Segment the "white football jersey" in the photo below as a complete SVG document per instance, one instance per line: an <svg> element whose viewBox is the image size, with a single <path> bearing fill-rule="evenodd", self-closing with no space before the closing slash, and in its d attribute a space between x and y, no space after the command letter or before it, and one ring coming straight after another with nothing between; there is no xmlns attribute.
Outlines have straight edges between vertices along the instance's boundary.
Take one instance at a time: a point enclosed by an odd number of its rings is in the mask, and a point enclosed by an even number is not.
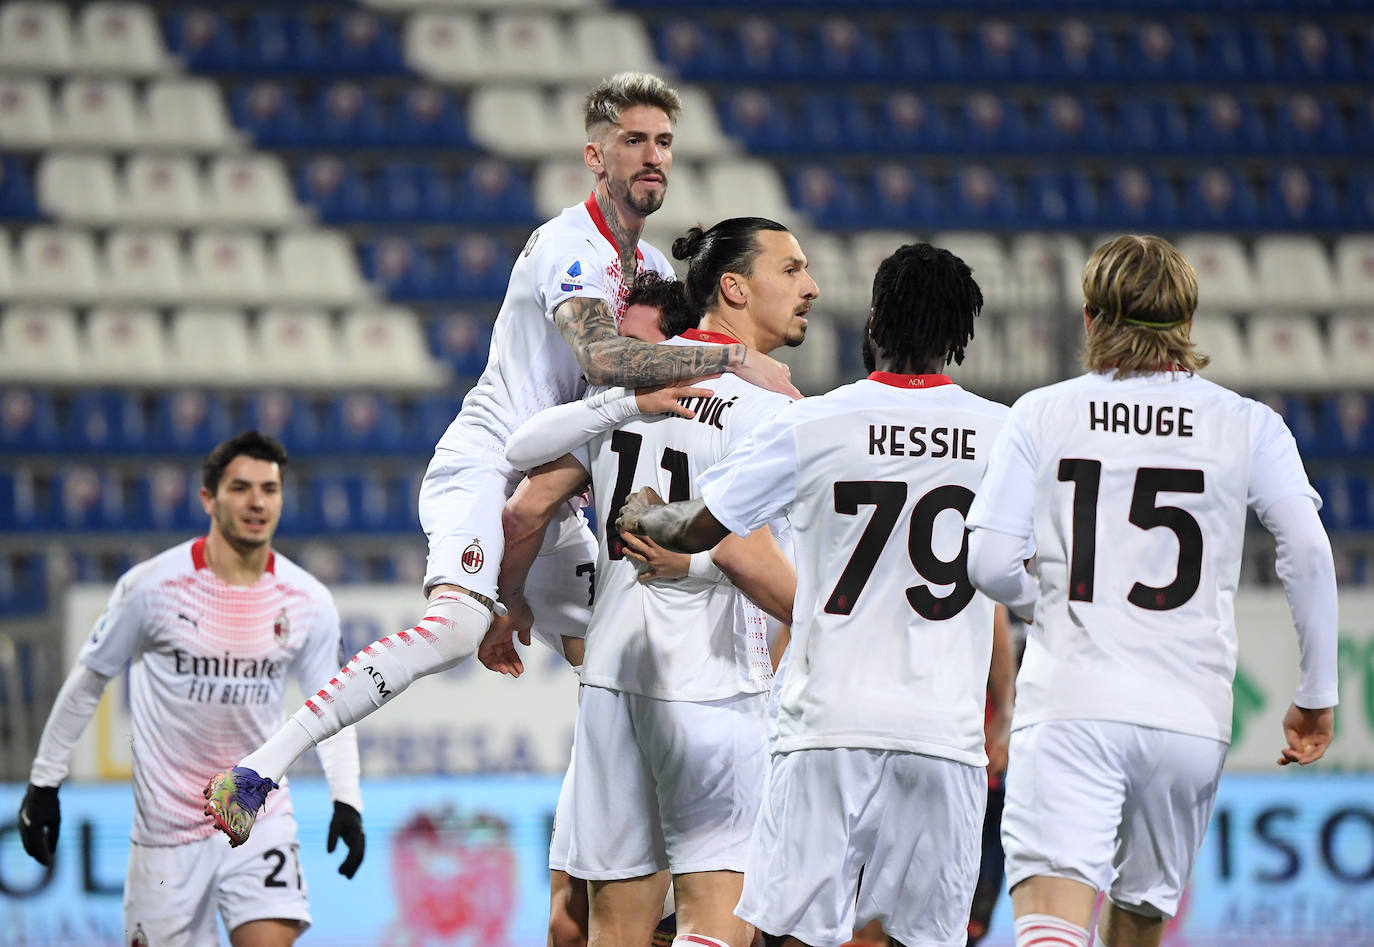
<svg viewBox="0 0 1374 947"><path fill-rule="evenodd" d="M742 535L782 513L790 520L798 580L786 679L780 684L777 751L832 747L868 748L917 752L985 766L983 729L986 686L992 643L993 603L973 588L968 579L964 519L1007 408L954 386L946 376L875 373L866 379L796 403L756 430L735 452L703 476L700 490L709 510L727 528Z"/></svg>
<svg viewBox="0 0 1374 947"><path fill-rule="evenodd" d="M435 450L490 457L494 463L516 476L503 457L506 439L520 424L543 409L579 399L587 387L580 366L554 322L554 310L568 299L579 297L606 301L619 324L625 309L625 301L636 274L623 274L618 247L593 196L542 225L533 233L513 267L506 295L495 322L488 362L482 376L464 398L461 410L439 442ZM666 257L642 240L635 251L640 272L651 270L671 279L676 277Z"/></svg>
<svg viewBox="0 0 1374 947"><path fill-rule="evenodd" d="M707 701L768 690L771 680L764 615L729 583L687 576L641 585L633 561L622 556L614 521L627 495L650 485L668 502L698 497L697 480L701 473L721 459L755 427L787 405L790 399L727 374L696 385L716 392L703 403L689 403L696 416L692 420L674 416L636 417L593 439L573 454L593 476L599 545L593 614L587 631L582 683L668 700ZM663 344L731 344L736 341L717 334L693 330Z"/></svg>
<svg viewBox="0 0 1374 947"><path fill-rule="evenodd" d="M339 618L330 593L320 582L281 555L273 553L265 573L251 586L230 586L205 565L204 538L182 543L131 569L118 581L108 605L79 654L81 664L109 678L129 667L135 806L132 841L145 845L172 845L208 837L216 830L203 812L202 789L212 776L265 743L284 722L284 691L289 676L307 693L335 674L342 661ZM268 800L268 815L292 811L286 780Z"/></svg>
<svg viewBox="0 0 1374 947"><path fill-rule="evenodd" d="M1014 727L1055 719L1093 719L1126 722L1230 741L1237 643L1233 612L1248 507L1258 512L1295 494L1318 499L1306 476L1292 436L1275 411L1213 383L1184 373L1162 373L1119 380L1092 373L1026 393L1013 407L969 517L969 525L1033 540L1041 590L1017 685Z"/></svg>

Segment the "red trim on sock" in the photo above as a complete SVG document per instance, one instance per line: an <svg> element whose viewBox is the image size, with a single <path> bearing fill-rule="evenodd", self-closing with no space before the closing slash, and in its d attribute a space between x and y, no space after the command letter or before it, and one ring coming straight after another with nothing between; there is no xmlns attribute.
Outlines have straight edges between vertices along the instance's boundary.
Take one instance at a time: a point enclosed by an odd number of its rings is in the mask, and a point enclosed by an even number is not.
<svg viewBox="0 0 1374 947"><path fill-rule="evenodd" d="M686 934L680 933L676 935L675 940L698 944L707 945L707 947L717 947L718 941L708 939L691 934Z"/></svg>

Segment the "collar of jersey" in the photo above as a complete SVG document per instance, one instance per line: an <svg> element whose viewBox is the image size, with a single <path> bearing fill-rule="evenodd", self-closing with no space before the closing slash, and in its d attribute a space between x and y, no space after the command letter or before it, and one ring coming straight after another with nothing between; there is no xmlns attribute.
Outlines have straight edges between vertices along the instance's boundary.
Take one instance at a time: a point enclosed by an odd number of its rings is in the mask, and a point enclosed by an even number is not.
<svg viewBox="0 0 1374 947"><path fill-rule="evenodd" d="M584 205L597 229L616 251L618 256L620 250L619 246L602 213L596 200L595 192L593 191ZM643 253L636 245L635 254L637 260L643 260Z"/></svg>
<svg viewBox="0 0 1374 947"><path fill-rule="evenodd" d="M942 374L920 374L912 375L883 372L872 372L867 379L897 388L927 388L952 384L951 378Z"/></svg>
<svg viewBox="0 0 1374 947"><path fill-rule="evenodd" d="M723 333L691 328L682 332L680 337L693 341L728 345L743 344L737 339Z"/></svg>
<svg viewBox="0 0 1374 947"><path fill-rule="evenodd" d="M202 536L194 541L191 548L191 553L194 569L199 570L207 568L205 552L206 536ZM269 551L265 569L265 572L275 574L275 552Z"/></svg>

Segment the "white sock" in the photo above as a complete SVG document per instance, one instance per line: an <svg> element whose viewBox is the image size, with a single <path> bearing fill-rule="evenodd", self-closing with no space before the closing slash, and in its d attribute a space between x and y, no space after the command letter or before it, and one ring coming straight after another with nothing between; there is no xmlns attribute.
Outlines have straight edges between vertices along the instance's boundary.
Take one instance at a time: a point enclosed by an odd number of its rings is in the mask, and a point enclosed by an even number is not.
<svg viewBox="0 0 1374 947"><path fill-rule="evenodd" d="M446 593L431 600L422 621L412 628L383 638L360 651L283 725L266 743L239 763L280 782L281 775L310 747L340 732L395 698L415 680L448 669L474 654L492 620L490 611L468 595Z"/></svg>
<svg viewBox="0 0 1374 947"><path fill-rule="evenodd" d="M672 942L672 947L730 947L727 942L699 934L677 934Z"/></svg>
<svg viewBox="0 0 1374 947"><path fill-rule="evenodd" d="M1102 936L1100 929L1094 932L1093 947L1108 947L1108 946Z"/></svg>
<svg viewBox="0 0 1374 947"><path fill-rule="evenodd" d="M1089 935L1087 930L1055 916L1043 914L1029 914L1015 919L1015 947L1089 947Z"/></svg>

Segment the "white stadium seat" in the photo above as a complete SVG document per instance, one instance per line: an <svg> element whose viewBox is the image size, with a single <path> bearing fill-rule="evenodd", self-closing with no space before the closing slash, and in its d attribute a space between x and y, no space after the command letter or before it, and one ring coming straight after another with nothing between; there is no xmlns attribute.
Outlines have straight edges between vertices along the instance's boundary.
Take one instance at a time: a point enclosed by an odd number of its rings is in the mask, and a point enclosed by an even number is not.
<svg viewBox="0 0 1374 947"><path fill-rule="evenodd" d="M130 221L188 225L198 223L203 215L201 187L195 161L185 157L142 154L130 158L125 167L125 214Z"/></svg>
<svg viewBox="0 0 1374 947"><path fill-rule="evenodd" d="M242 232L202 231L192 238L186 293L188 297L200 300L223 300L245 302L261 301L269 295L268 270L261 239L258 235Z"/></svg>
<svg viewBox="0 0 1374 947"><path fill-rule="evenodd" d="M555 17L535 12L503 12L494 16L490 22L488 70L493 78L512 78L525 80L554 81L576 77L582 71L575 66L572 46Z"/></svg>
<svg viewBox="0 0 1374 947"><path fill-rule="evenodd" d="M111 234L106 242L104 294L116 299L163 303L179 300L184 293L181 256L176 236L170 232L135 230L120 230Z"/></svg>
<svg viewBox="0 0 1374 947"><path fill-rule="evenodd" d="M136 142L136 124L134 100L130 84L122 80L87 78L77 78L66 81L61 94L61 114L57 129L57 139L65 144L98 146L109 148L128 148Z"/></svg>
<svg viewBox="0 0 1374 947"><path fill-rule="evenodd" d="M585 200L592 189L593 179L583 161L571 158L554 158L541 163L535 173L532 187L536 213L542 218L550 218L558 214L564 208Z"/></svg>
<svg viewBox="0 0 1374 947"><path fill-rule="evenodd" d="M495 153L515 157L536 157L557 152L569 153L567 141L560 141L552 120L553 116L540 89L505 86L478 89L473 92L468 105L469 130L474 141Z"/></svg>
<svg viewBox="0 0 1374 947"><path fill-rule="evenodd" d="M50 152L41 161L35 183L38 203L44 213L60 220L90 223L107 223L115 219L121 202L118 197L113 160L102 154Z"/></svg>
<svg viewBox="0 0 1374 947"><path fill-rule="evenodd" d="M1251 308L1255 301L1254 278L1246 252L1240 241L1233 237L1211 234L1183 237L1175 245L1196 270L1199 283L1199 306L1210 310Z"/></svg>
<svg viewBox="0 0 1374 947"><path fill-rule="evenodd" d="M1200 372L1203 377L1222 385L1233 386L1245 384L1250 375L1248 351L1234 320L1229 314L1213 311L1202 311L1195 313L1188 336L1199 352L1210 358L1210 364Z"/></svg>
<svg viewBox="0 0 1374 947"><path fill-rule="evenodd" d="M1256 239L1253 252L1258 306L1286 309L1329 309L1336 296L1331 265L1324 246L1314 237L1294 235L1264 235Z"/></svg>
<svg viewBox="0 0 1374 947"><path fill-rule="evenodd" d="M871 293L873 277L882 261L901 245L911 243L920 238L910 232L883 230L857 231L851 238L850 249L857 280L862 285L867 285L863 304L866 311L871 302Z"/></svg>
<svg viewBox="0 0 1374 947"><path fill-rule="evenodd" d="M1026 315L1014 312L1003 317L1003 377L1006 381L1025 386L1041 385L1053 380L1057 351L1057 331L1059 327L1053 318L1040 313Z"/></svg>
<svg viewBox="0 0 1374 947"><path fill-rule="evenodd" d="M805 232L796 235L808 261L808 271L820 288L820 296L813 308L820 319L837 319L854 328L861 328L866 323L871 296L871 276L866 285L854 264L850 250L843 238L831 233L821 232Z"/></svg>
<svg viewBox="0 0 1374 947"><path fill-rule="evenodd" d="M14 275L9 236L7 232L0 230L0 298L7 298L14 293Z"/></svg>
<svg viewBox="0 0 1374 947"><path fill-rule="evenodd" d="M1374 364L1374 311L1350 313L1336 313L1329 322L1329 343L1322 377L1330 384L1368 387L1371 379L1371 368Z"/></svg>
<svg viewBox="0 0 1374 947"><path fill-rule="evenodd" d="M0 68L63 72L71 65L71 27L67 4L58 2L15 2L0 4Z"/></svg>
<svg viewBox="0 0 1374 947"><path fill-rule="evenodd" d="M968 345L962 364L946 366L945 373L951 376L956 383L976 391L987 388L1004 387L1012 380L1007 377L1003 317L995 312L979 316L975 322L975 335Z"/></svg>
<svg viewBox="0 0 1374 947"><path fill-rule="evenodd" d="M0 324L0 376L8 380L49 382L74 380L80 377L79 336L75 314L69 309L59 306L20 305L8 307Z"/></svg>
<svg viewBox="0 0 1374 947"><path fill-rule="evenodd" d="M265 381L294 384L327 384L351 380L340 372L338 347L332 319L322 310L275 307L264 311L259 318L253 345L255 375Z"/></svg>
<svg viewBox="0 0 1374 947"><path fill-rule="evenodd" d="M1335 253L1338 297L1343 305L1369 307L1374 310L1374 235L1362 234L1343 235L1337 240Z"/></svg>
<svg viewBox="0 0 1374 947"><path fill-rule="evenodd" d="M28 229L21 239L19 257L21 266L16 281L16 294L36 298L87 300L96 296L99 289L94 243L90 232L67 228L41 226Z"/></svg>
<svg viewBox="0 0 1374 947"><path fill-rule="evenodd" d="M278 226L296 221L300 216L293 189L280 159L270 155L222 156L214 160L209 170L209 191L206 202L207 219L230 223L241 223L259 226Z"/></svg>
<svg viewBox="0 0 1374 947"><path fill-rule="evenodd" d="M154 310L116 306L103 306L92 311L88 316L82 348L81 361L84 379L100 383L144 384L157 383L166 380L168 360L161 317Z"/></svg>
<svg viewBox="0 0 1374 947"><path fill-rule="evenodd" d="M279 294L284 300L337 304L355 302L366 295L358 269L356 256L351 242L341 233L328 230L285 232L278 240L276 250L276 269L280 276Z"/></svg>
<svg viewBox="0 0 1374 947"><path fill-rule="evenodd" d="M651 223L672 231L674 237L682 235L690 226L709 226L717 221L704 218L702 211L707 199L706 187L699 170L684 162L674 164L669 172L669 185L661 208L647 220ZM590 191L592 176L583 166L581 180L584 190ZM654 244L670 257L670 241L665 245Z"/></svg>
<svg viewBox="0 0 1374 947"><path fill-rule="evenodd" d="M1075 310L1081 307L1081 276L1089 254L1080 239L1067 234L1047 234L1027 233L1014 236L1011 241L1010 256L1014 269L1024 280L1022 294L1026 305L1047 309L1064 307Z"/></svg>
<svg viewBox="0 0 1374 947"><path fill-rule="evenodd" d="M0 147L18 149L47 147L54 139L54 123L47 85L43 80L27 78L0 78Z"/></svg>
<svg viewBox="0 0 1374 947"><path fill-rule="evenodd" d="M677 158L719 158L739 151L738 144L722 132L714 105L709 95L701 89L693 86L678 86L678 90L683 104L682 110L674 130L674 153Z"/></svg>
<svg viewBox="0 0 1374 947"><path fill-rule="evenodd" d="M746 213L775 220L792 229L801 229L806 223L804 216L790 206L785 189L774 166L766 162L755 160L728 160L715 162L708 166L704 176L709 196L709 203L702 213L704 219L714 222Z"/></svg>
<svg viewBox="0 0 1374 947"><path fill-rule="evenodd" d="M1263 378L1267 385L1302 387L1313 387L1328 384L1324 374L1326 357L1317 321L1306 313L1252 315L1246 322L1252 379Z"/></svg>
<svg viewBox="0 0 1374 947"><path fill-rule="evenodd" d="M145 92L140 141L151 146L191 148L210 150L225 148L233 144L236 137L228 118L218 86L213 81L194 79L170 79L153 82Z"/></svg>
<svg viewBox="0 0 1374 947"><path fill-rule="evenodd" d="M548 127L544 137L548 141L551 154L564 155L578 154L587 141L585 126L585 100L586 90L580 86L567 86L554 93L552 104L548 109L546 120Z"/></svg>
<svg viewBox="0 0 1374 947"><path fill-rule="evenodd" d="M824 316L809 319L805 343L796 347L785 347L775 350L771 355L790 367L792 383L804 394L820 394L831 388L838 369L839 345L838 334L833 323Z"/></svg>
<svg viewBox="0 0 1374 947"><path fill-rule="evenodd" d="M593 82L610 73L627 70L658 73L662 71L661 65L657 62L653 46L641 18L629 13L597 12L574 17L572 29L573 48L579 52L572 57L571 71L586 81Z"/></svg>
<svg viewBox="0 0 1374 947"><path fill-rule="evenodd" d="M969 231L936 233L929 241L934 245L948 250L967 264L973 270L973 277L982 292L986 309L1004 312L1016 311L1024 308L1017 296L1018 289L1011 263L999 237L993 234Z"/></svg>
<svg viewBox="0 0 1374 947"><path fill-rule="evenodd" d="M488 75L487 39L474 17L468 14L432 11L425 11L406 17L403 40L406 64L423 75L445 81L475 81Z"/></svg>
<svg viewBox="0 0 1374 947"><path fill-rule="evenodd" d="M72 59L78 69L107 73L152 74L164 68L168 61L157 19L152 9L142 4L98 0L82 8L78 21Z"/></svg>
<svg viewBox="0 0 1374 947"><path fill-rule="evenodd" d="M434 388L449 383L449 370L431 357L419 320L412 311L399 307L357 309L344 314L341 333L341 370L351 383L393 387Z"/></svg>
<svg viewBox="0 0 1374 947"><path fill-rule="evenodd" d="M169 375L177 382L201 384L235 384L250 380L252 376L248 320L243 312L237 309L188 307L173 312L169 337Z"/></svg>

